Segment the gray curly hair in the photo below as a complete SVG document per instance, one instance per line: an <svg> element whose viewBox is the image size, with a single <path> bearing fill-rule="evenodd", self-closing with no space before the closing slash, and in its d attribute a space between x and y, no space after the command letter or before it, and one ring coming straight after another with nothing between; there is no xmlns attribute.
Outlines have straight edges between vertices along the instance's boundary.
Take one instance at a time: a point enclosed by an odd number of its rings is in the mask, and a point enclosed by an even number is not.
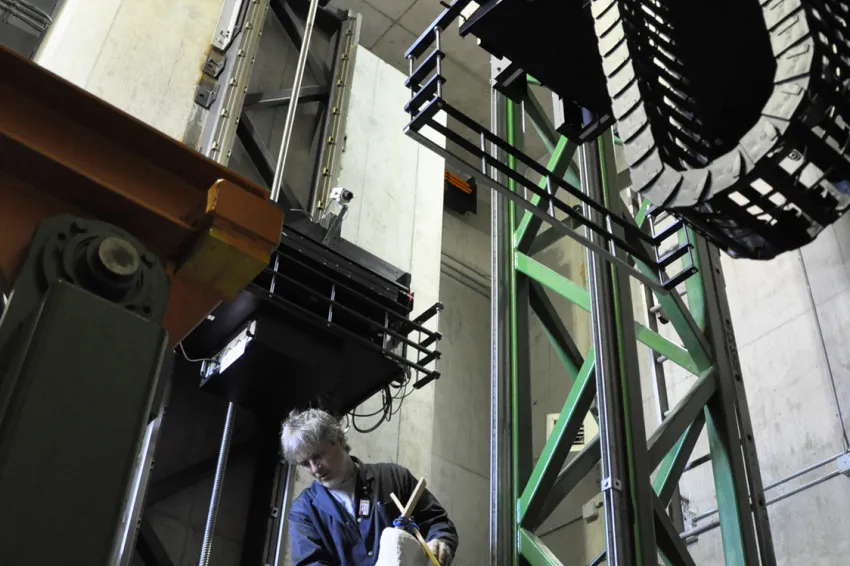
<svg viewBox="0 0 850 566"><path fill-rule="evenodd" d="M300 457L315 452L324 442L341 445L345 451L350 452L350 448L343 429L339 420L327 412L317 409L309 409L302 411L292 411L288 417L282 424L280 439L283 457L292 464L297 464Z"/></svg>

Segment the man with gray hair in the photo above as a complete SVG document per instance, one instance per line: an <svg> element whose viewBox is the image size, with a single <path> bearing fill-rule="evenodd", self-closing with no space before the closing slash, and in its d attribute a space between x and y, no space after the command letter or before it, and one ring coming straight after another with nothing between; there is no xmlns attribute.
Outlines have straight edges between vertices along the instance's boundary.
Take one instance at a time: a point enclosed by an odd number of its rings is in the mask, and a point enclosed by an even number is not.
<svg viewBox="0 0 850 566"><path fill-rule="evenodd" d="M390 497L392 492L402 501L408 501L417 483L411 472L404 467L389 463L367 464L350 455L350 447L338 419L321 410L311 409L301 412L293 412L282 425L281 442L284 457L293 465L299 465L310 472L315 481L296 498L289 513L290 546L293 566L373 566L378 557L381 533L388 528L400 514ZM458 544L457 532L447 514L431 493L426 490L415 507L412 517L441 566L450 565Z"/></svg>

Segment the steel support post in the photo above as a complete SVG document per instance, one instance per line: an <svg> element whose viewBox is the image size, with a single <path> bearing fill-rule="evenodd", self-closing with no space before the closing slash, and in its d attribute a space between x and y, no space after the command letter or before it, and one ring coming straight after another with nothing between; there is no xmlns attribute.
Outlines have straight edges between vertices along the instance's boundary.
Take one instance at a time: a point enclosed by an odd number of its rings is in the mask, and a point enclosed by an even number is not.
<svg viewBox="0 0 850 566"><path fill-rule="evenodd" d="M601 443L603 504L606 530L607 564L612 566L655 565L656 557L652 494L650 489L639 375L634 331L630 285L626 274L587 251L588 281L591 298L591 318L593 343L597 356L596 381ZM607 179L605 163L600 163L600 155L605 156L605 147L599 148L597 141L583 144L580 152L580 171L583 189L593 199L610 207L619 196L615 181ZM602 144L611 139L609 134L603 137Z"/></svg>
<svg viewBox="0 0 850 566"><path fill-rule="evenodd" d="M704 291L705 318L707 334L713 350L718 388L718 393L705 410L715 481L721 530L727 564L774 566L776 561L760 470L732 324L718 250L702 238L697 238L695 258L700 262Z"/></svg>
<svg viewBox="0 0 850 566"><path fill-rule="evenodd" d="M530 389L531 383L529 316L529 277L512 267L509 271L509 303L511 395L512 401L511 415L512 431L511 435L513 460L512 481L513 500L518 501L525 485L531 475L533 460L531 431L532 427L531 416L532 406ZM522 106L506 99L506 141L513 146L523 149L523 121ZM512 232L517 229L522 213L512 201L507 207L508 219ZM508 155L508 166L513 170L518 165L512 157ZM513 191L522 190L510 179L507 186ZM514 266L516 250L512 244L511 249L511 265ZM516 549L520 545L517 539Z"/></svg>
<svg viewBox="0 0 850 566"><path fill-rule="evenodd" d="M342 149L345 135L345 125L361 25L361 16L348 12L346 17L340 24L335 44L333 68L328 103L323 114L311 186L305 210L317 222L321 215L321 211L326 205L331 190L339 175Z"/></svg>
<svg viewBox="0 0 850 566"><path fill-rule="evenodd" d="M491 380L490 417L490 566L505 566L514 562L515 518L512 482L511 425L511 405L509 359L510 334L508 325L509 313L509 275L513 267L511 262L513 230L508 220L508 200L494 191L491 198L491 316L491 341L490 358ZM504 96L491 89L491 129L497 133L504 131L505 109ZM498 148L494 145L491 150L495 158L501 157Z"/></svg>

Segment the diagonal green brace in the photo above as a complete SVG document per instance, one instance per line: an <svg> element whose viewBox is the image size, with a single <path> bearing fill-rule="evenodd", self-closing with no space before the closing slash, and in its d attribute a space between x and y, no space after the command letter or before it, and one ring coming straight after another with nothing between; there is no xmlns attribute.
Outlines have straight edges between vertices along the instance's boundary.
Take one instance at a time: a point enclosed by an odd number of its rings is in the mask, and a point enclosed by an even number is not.
<svg viewBox="0 0 850 566"><path fill-rule="evenodd" d="M567 495L573 491L580 481L586 477L593 469L599 465L601 458L600 439L598 433L589 441L579 453L575 455L565 467L559 473L549 495L546 499L541 514L533 524L527 516L528 529L538 529L541 523L547 519L562 502Z"/></svg>
<svg viewBox="0 0 850 566"><path fill-rule="evenodd" d="M590 312L590 295L584 288L526 255L518 252L515 255L515 268L532 279L547 287L585 311ZM639 323L635 322L635 330L637 340L681 367L694 374L700 374L699 367L688 351L670 341Z"/></svg>
<svg viewBox="0 0 850 566"><path fill-rule="evenodd" d="M588 292L580 285L561 275L537 261L524 254L517 252L515 256L515 268L537 282L545 286L585 311L590 311L590 297Z"/></svg>
<svg viewBox="0 0 850 566"><path fill-rule="evenodd" d="M548 439L518 502L518 520L521 525L526 526L528 522L535 523L554 484L569 454L570 449L592 404L596 392L594 376L595 360L595 351L591 348L564 404L552 433Z"/></svg>
<svg viewBox="0 0 850 566"><path fill-rule="evenodd" d="M669 503L686 466L705 424L704 412L702 412L688 428L673 448L664 459L659 467L658 472L653 482L653 488L664 505Z"/></svg>
<svg viewBox="0 0 850 566"><path fill-rule="evenodd" d="M689 311L678 293L661 293L655 292L656 300L681 339L685 347L691 356L700 372L710 368L712 363L707 341L700 326ZM635 265L642 274L656 282L660 283L659 275L653 268L633 257ZM630 220L638 227L637 221L643 222L646 212L645 205L639 210L637 220L626 210L624 205L621 201L620 206L621 217L625 220ZM651 257L652 253L648 246L643 241L630 236L626 238L631 240L634 245L644 248L647 256Z"/></svg>
<svg viewBox="0 0 850 566"><path fill-rule="evenodd" d="M666 510L665 506L654 493L652 498L658 549L664 558L667 565L672 566L695 566L694 560L689 553L684 541L680 538L679 533L675 528Z"/></svg>
<svg viewBox="0 0 850 566"><path fill-rule="evenodd" d="M567 372L571 381L575 381L584 362L582 355L541 284L532 280L530 284L529 302L532 310L539 320L550 343Z"/></svg>
<svg viewBox="0 0 850 566"><path fill-rule="evenodd" d="M531 566L563 566L563 564L536 535L525 529L520 529L519 534L519 552Z"/></svg>
<svg viewBox="0 0 850 566"><path fill-rule="evenodd" d="M735 486L729 450L740 450L739 446L725 446L724 439L727 435L721 415L723 410L721 402L717 400L706 408L705 415L714 480L721 534L723 545L725 564L732 566L747 566L743 533L743 521L749 521L750 517L740 510L748 506L749 502L740 501L739 497L749 499L747 494L737 494Z"/></svg>
<svg viewBox="0 0 850 566"><path fill-rule="evenodd" d="M573 186L579 187L580 183L574 172L568 168L577 147L575 143L571 143L566 137L561 137L558 142L547 164L547 170L551 171L553 176L562 177ZM542 220L527 210L523 215L514 233L513 241L515 246L522 251L527 251L542 224ZM535 194L531 199L531 204L537 207L540 203L541 197ZM544 177L537 183L540 188L546 188L546 178Z"/></svg>
<svg viewBox="0 0 850 566"><path fill-rule="evenodd" d="M525 113L542 142L546 150L550 155L554 153L558 140L560 136L546 114L540 102L530 89L526 89L525 95L523 99L523 105Z"/></svg>
<svg viewBox="0 0 850 566"><path fill-rule="evenodd" d="M697 381L679 402L665 417L661 424L648 440L648 449L650 470L654 470L661 462L665 456L675 445L687 429L705 409L708 403L717 390L717 382L712 368L703 373Z"/></svg>

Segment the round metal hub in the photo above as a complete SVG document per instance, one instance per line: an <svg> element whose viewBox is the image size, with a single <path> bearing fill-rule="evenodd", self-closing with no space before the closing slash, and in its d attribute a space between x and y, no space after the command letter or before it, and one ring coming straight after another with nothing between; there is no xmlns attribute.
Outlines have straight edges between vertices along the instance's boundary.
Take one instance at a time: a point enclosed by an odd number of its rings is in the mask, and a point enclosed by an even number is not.
<svg viewBox="0 0 850 566"><path fill-rule="evenodd" d="M100 243L97 254L100 261L107 271L117 277L124 278L133 276L140 269L140 257L138 252L133 245L123 239L115 237L108 237Z"/></svg>

